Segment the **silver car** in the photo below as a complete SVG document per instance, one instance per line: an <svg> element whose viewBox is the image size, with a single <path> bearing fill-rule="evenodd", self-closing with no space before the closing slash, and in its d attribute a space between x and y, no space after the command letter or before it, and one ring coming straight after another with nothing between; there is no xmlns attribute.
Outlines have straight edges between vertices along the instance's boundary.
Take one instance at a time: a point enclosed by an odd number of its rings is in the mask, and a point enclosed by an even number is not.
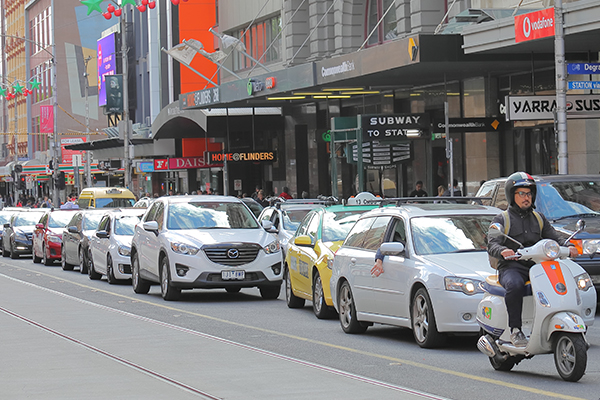
<svg viewBox="0 0 600 400"><path fill-rule="evenodd" d="M411 328L417 343L422 347L436 347L443 344L447 333L459 332L476 333L480 330L476 321L477 307L483 293L478 284L494 273L488 262L486 234L492 218L501 211L493 207L461 204L411 204L401 206L380 208L364 214L349 233L343 245L337 252L333 261L330 284L333 303L338 312L342 328L347 333L361 333L374 323L387 324ZM384 254L382 275L376 276L371 273L378 248Z"/></svg>

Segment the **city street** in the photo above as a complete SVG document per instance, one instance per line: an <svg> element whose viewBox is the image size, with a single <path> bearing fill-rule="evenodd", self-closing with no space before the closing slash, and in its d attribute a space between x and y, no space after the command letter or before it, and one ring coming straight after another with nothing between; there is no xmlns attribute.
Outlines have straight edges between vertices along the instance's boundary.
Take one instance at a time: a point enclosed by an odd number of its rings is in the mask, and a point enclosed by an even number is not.
<svg viewBox="0 0 600 400"><path fill-rule="evenodd" d="M18 260L0 259L0 358L3 364L0 376L0 398L14 399L27 398L61 399L120 398L301 399L316 398L377 399L399 399L436 398L494 400L555 398L596 400L600 398L600 312L588 334L589 344L587 374L577 383L564 382L558 374L551 355L537 356L518 365L510 372L494 372L487 358L476 349L476 339L472 337L452 337L443 349L425 350L416 345L410 330L376 324L361 335L344 334L337 319L317 320L309 304L301 310L287 309L282 291L278 300L262 300L257 289L245 289L234 295L221 290L184 292L180 302L164 302L157 286L152 287L149 295L136 295L129 284L109 285L105 279L94 281L76 271L63 271L58 264L50 267L32 263L30 256Z"/></svg>

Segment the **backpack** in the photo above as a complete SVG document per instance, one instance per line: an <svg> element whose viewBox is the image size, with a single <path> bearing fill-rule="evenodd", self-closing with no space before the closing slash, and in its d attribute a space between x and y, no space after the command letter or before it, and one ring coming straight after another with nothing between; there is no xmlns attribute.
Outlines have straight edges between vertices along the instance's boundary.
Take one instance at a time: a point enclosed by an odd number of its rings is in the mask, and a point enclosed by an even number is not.
<svg viewBox="0 0 600 400"><path fill-rule="evenodd" d="M504 234L507 235L510 230L510 219L508 214L508 210L502 211L504 226ZM499 261L499 259L488 254L489 262L491 267L497 270ZM536 218L539 224L540 228L540 233L542 232L544 225L543 220L541 216L537 211L533 210L533 214Z"/></svg>

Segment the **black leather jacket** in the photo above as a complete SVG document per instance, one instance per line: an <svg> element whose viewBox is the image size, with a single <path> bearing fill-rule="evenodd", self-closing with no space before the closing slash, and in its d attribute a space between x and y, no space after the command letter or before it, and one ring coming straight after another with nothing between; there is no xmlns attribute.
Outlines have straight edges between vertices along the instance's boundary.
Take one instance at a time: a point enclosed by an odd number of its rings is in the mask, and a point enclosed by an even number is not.
<svg viewBox="0 0 600 400"><path fill-rule="evenodd" d="M556 241L560 246L567 246L566 240L569 235L556 231L543 214L537 213L541 216L543 223L543 228L541 232L539 221L533 213L533 207L523 211L517 206L511 205L508 209L508 214L510 221L510 229L508 233L509 236L523 244L525 248L533 245L542 239L551 239ZM501 254L502 251L509 248L515 251L520 247L517 244L503 237L498 237L488 241L488 254L499 259L498 269L501 269L506 263ZM491 223L501 223L504 227L504 218L502 214L498 214ZM531 261L518 261L523 265L529 267L535 264Z"/></svg>

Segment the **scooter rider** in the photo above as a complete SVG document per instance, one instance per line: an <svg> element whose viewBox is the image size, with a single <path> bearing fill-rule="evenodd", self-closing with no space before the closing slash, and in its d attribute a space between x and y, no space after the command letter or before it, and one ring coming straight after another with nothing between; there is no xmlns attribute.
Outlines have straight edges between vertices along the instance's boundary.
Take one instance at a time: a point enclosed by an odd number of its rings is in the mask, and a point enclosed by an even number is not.
<svg viewBox="0 0 600 400"><path fill-rule="evenodd" d="M530 175L524 172L516 172L508 177L505 186L506 199L511 202L506 215L500 214L495 217L492 223L499 223L504 226L509 225L508 235L522 244L526 247L532 246L542 239L553 239L562 246L567 246L571 244L565 242L568 236L556 231L543 215L534 210L537 191L536 183ZM488 246L488 253L499 260L498 265L499 282L506 291L505 300L511 333L511 341L514 346L525 347L528 341L521 329L522 322L521 315L526 283L529 279L529 270L535 263L531 261L518 261L519 256L515 253L518 248L517 244L502 237L489 239ZM570 250L570 256L575 258L578 254L577 249L571 245Z"/></svg>

